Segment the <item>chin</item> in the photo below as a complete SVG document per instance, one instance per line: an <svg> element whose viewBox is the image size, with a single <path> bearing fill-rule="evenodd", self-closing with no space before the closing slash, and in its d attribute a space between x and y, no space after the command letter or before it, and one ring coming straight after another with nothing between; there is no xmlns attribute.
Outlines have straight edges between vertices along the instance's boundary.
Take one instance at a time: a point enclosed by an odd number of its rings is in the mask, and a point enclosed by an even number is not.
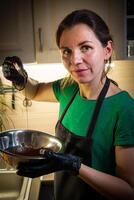
<svg viewBox="0 0 134 200"><path fill-rule="evenodd" d="M81 79L75 79L75 81L79 84L87 84L91 82L92 81L88 79L88 80L83 79L85 80Z"/></svg>

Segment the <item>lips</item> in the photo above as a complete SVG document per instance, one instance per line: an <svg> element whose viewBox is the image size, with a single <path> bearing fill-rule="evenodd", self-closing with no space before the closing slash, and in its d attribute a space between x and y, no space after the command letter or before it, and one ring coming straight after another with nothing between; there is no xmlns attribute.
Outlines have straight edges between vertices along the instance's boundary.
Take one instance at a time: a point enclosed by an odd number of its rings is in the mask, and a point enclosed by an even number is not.
<svg viewBox="0 0 134 200"><path fill-rule="evenodd" d="M89 69L79 69L74 71L77 73L78 71L78 73L81 72L87 71Z"/></svg>
<svg viewBox="0 0 134 200"><path fill-rule="evenodd" d="M78 70L73 70L72 73L74 73L78 75L79 76L81 76L85 74L89 69L76 69Z"/></svg>
<svg viewBox="0 0 134 200"><path fill-rule="evenodd" d="M78 68L80 69L76 69L72 70L72 72L79 73L79 72L83 72L89 70L86 68L87 69L83 68Z"/></svg>

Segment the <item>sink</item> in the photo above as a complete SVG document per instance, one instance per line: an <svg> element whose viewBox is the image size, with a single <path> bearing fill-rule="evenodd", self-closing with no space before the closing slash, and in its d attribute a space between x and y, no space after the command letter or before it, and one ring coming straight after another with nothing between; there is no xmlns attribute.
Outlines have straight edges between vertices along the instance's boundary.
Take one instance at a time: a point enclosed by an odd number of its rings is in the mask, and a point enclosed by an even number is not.
<svg viewBox="0 0 134 200"><path fill-rule="evenodd" d="M14 170L0 170L0 200L28 200L30 188L31 186L31 179L29 178L27 178L16 175L16 171Z"/></svg>
<svg viewBox="0 0 134 200"><path fill-rule="evenodd" d="M19 176L16 174L16 170L15 170L5 163L0 156L0 200L38 200L39 193L40 189L40 177L33 179L25 177Z"/></svg>
<svg viewBox="0 0 134 200"><path fill-rule="evenodd" d="M0 200L13 200L18 198L20 193L23 182L23 177L21 177L17 176L15 172L11 170L12 171L8 171L4 170L6 171L1 171L0 174Z"/></svg>

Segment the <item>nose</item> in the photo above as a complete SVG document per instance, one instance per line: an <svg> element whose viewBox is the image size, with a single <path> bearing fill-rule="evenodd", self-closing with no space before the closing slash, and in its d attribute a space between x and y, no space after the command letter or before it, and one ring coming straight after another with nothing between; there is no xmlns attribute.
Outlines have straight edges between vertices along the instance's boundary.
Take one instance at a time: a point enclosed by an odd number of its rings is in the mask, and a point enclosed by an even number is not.
<svg viewBox="0 0 134 200"><path fill-rule="evenodd" d="M79 50L75 50L74 52L73 50L70 60L71 64L75 65L79 65L78 64L82 63L82 55L80 51Z"/></svg>

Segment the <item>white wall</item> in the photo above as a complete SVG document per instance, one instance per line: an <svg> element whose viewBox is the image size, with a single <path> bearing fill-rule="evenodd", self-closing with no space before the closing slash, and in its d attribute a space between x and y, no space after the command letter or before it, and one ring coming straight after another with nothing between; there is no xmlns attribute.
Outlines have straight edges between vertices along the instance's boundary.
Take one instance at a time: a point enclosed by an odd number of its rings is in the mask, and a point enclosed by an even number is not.
<svg viewBox="0 0 134 200"><path fill-rule="evenodd" d="M31 129L43 131L52 134L56 133L55 132L55 125L57 121L58 117L59 104L58 103L38 102L32 101L32 106L30 107L25 107L23 106L23 102L25 97L23 96L18 92L16 93L15 94L15 110L12 109L6 109L6 114L9 123L6 123L6 129L17 128ZM66 76L67 72L63 66L62 64L24 64L24 67L28 73L29 77L31 77L42 82L43 81L48 82L54 80L59 79L65 76ZM11 108L11 93L5 95L6 102L9 106ZM2 72L0 72L1 77L4 84L11 85L11 82L6 80L3 76ZM4 112L3 115L4 117Z"/></svg>

